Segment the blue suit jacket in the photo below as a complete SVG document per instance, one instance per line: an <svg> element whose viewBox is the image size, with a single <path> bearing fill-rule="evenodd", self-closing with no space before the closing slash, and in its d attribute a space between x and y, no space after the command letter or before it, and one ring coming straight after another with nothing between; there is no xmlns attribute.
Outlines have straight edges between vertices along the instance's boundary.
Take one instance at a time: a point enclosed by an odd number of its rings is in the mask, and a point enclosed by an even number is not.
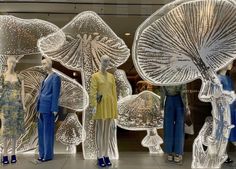
<svg viewBox="0 0 236 169"><path fill-rule="evenodd" d="M37 111L40 113L47 113L58 112L59 107L58 104L59 99L60 95L61 82L61 78L55 73L54 73L50 75L47 80L42 82L41 85L38 98L37 105Z"/></svg>

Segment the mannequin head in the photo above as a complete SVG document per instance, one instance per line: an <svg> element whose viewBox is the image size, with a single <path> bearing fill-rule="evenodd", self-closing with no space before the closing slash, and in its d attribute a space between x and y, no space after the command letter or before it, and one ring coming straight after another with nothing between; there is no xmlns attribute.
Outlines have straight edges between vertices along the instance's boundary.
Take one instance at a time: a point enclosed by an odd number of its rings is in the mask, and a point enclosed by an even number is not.
<svg viewBox="0 0 236 169"><path fill-rule="evenodd" d="M233 62L230 63L224 67L220 70L219 69L219 73L224 75L228 72L226 71L230 71L233 67Z"/></svg>
<svg viewBox="0 0 236 169"><path fill-rule="evenodd" d="M52 60L48 58L44 59L41 61L41 62L43 70L44 70L48 73L50 73L52 70Z"/></svg>
<svg viewBox="0 0 236 169"><path fill-rule="evenodd" d="M229 63L231 64L228 64L226 68L228 69L226 70L231 70L233 67L233 62Z"/></svg>
<svg viewBox="0 0 236 169"><path fill-rule="evenodd" d="M110 59L107 55L103 55L101 58L101 67L100 68L102 72L105 72L107 69L110 63Z"/></svg>
<svg viewBox="0 0 236 169"><path fill-rule="evenodd" d="M9 56L7 60L7 66L8 70L12 70L13 71L15 69L17 61L15 57L13 56Z"/></svg>

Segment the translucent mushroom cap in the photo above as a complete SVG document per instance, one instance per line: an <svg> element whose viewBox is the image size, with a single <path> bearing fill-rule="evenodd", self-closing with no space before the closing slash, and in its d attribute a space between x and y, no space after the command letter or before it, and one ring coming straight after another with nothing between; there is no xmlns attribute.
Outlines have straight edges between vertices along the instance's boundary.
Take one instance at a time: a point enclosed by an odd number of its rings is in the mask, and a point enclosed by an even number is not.
<svg viewBox="0 0 236 169"><path fill-rule="evenodd" d="M49 22L37 19L21 19L13 16L7 15L0 15L0 55L22 55L20 56L31 54L39 53L38 46L37 48L37 43L38 39L42 37L57 31L60 29L55 25Z"/></svg>
<svg viewBox="0 0 236 169"><path fill-rule="evenodd" d="M145 130L151 128L162 128L163 124L163 114L161 113L160 106L160 97L154 93L149 91L144 91L136 95L134 95L128 96L122 99L118 102L118 108L119 112L118 119L118 126L125 129L132 130Z"/></svg>
<svg viewBox="0 0 236 169"><path fill-rule="evenodd" d="M202 78L209 68L215 71L220 69L233 60L236 56L236 16L236 5L227 0L206 0L184 1L178 1L178 0L165 6L151 16L137 29L133 46L133 59L135 67L139 74L143 79L147 80L153 84L160 85L176 85L186 83L198 78Z"/></svg>
<svg viewBox="0 0 236 169"><path fill-rule="evenodd" d="M115 78L116 86L117 95L118 99L119 100L129 95L132 95L132 88L128 80L124 70L118 69L116 69L113 73Z"/></svg>
<svg viewBox="0 0 236 169"><path fill-rule="evenodd" d="M90 63L94 70L99 69L100 63L100 59L102 55L108 55L111 59L110 63L109 68L118 66L124 63L128 58L130 54L129 50L122 39L119 38L111 29L95 12L90 11L86 11L79 14L59 31L56 33L50 35L39 40L38 46L41 52L47 57L59 62L63 65L69 69L76 70L85 70L88 68L83 66L86 63Z"/></svg>
<svg viewBox="0 0 236 169"><path fill-rule="evenodd" d="M66 108L77 111L82 111L86 109L88 105L89 101L88 94L86 90L75 80L71 78L59 71L53 68L53 72L57 73L61 78L61 91L59 101L59 105ZM40 66L36 66L25 70L20 73L23 78L24 78L25 83L25 87L26 93L28 93L34 95L34 97L37 97L37 90L39 90L41 82L45 77L47 73Z"/></svg>

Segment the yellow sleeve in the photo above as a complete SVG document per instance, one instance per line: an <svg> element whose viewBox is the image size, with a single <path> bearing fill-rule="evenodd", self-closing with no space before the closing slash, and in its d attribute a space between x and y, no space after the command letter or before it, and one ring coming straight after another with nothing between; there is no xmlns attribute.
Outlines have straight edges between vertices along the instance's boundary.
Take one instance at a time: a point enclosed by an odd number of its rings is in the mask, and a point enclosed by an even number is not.
<svg viewBox="0 0 236 169"><path fill-rule="evenodd" d="M112 87L112 94L114 98L114 105L117 109L117 98L116 85L114 76L112 76L113 81L112 79L113 82Z"/></svg>
<svg viewBox="0 0 236 169"><path fill-rule="evenodd" d="M96 79L94 75L92 75L90 87L90 105L91 107L96 108L97 106L97 99L96 101L97 89L98 87Z"/></svg>

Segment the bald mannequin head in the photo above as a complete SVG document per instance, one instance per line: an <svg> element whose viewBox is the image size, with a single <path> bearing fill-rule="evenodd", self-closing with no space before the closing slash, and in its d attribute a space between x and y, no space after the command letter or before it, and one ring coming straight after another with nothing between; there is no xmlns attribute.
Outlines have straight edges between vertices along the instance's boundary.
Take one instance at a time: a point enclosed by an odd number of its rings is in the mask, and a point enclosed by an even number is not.
<svg viewBox="0 0 236 169"><path fill-rule="evenodd" d="M47 59L44 59L41 61L42 67L46 72L47 70L47 73L50 73L52 70L52 60L49 58L45 58Z"/></svg>
<svg viewBox="0 0 236 169"><path fill-rule="evenodd" d="M102 72L106 71L110 63L110 59L109 56L105 55L104 54L101 58L101 70Z"/></svg>
<svg viewBox="0 0 236 169"><path fill-rule="evenodd" d="M7 61L7 66L9 70L14 70L16 66L17 61L15 57L13 56L8 56Z"/></svg>

